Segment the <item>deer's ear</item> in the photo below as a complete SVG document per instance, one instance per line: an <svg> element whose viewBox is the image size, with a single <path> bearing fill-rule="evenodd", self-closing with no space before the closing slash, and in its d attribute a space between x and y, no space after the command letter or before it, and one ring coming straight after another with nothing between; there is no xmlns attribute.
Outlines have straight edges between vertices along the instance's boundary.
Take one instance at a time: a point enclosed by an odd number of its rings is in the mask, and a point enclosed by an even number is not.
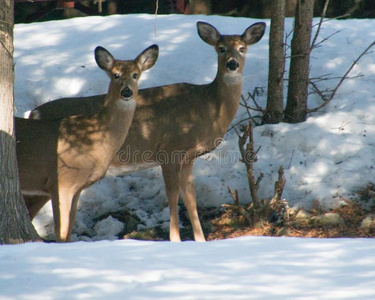
<svg viewBox="0 0 375 300"><path fill-rule="evenodd" d="M95 59L98 66L102 69L107 72L109 72L112 70L115 60L113 56L111 55L109 51L108 51L104 48L100 46L97 46L95 50Z"/></svg>
<svg viewBox="0 0 375 300"><path fill-rule="evenodd" d="M151 68L156 62L158 58L159 53L159 49L158 45L154 44L149 47L142 52L135 60L141 70L147 70Z"/></svg>
<svg viewBox="0 0 375 300"><path fill-rule="evenodd" d="M197 21L197 27L198 33L202 40L211 45L216 45L221 35L217 29L213 26L205 22L203 22L199 21L198 23Z"/></svg>
<svg viewBox="0 0 375 300"><path fill-rule="evenodd" d="M266 25L264 22L258 22L260 23L256 23L247 28L241 37L247 45L251 45L257 43L263 36L265 31Z"/></svg>

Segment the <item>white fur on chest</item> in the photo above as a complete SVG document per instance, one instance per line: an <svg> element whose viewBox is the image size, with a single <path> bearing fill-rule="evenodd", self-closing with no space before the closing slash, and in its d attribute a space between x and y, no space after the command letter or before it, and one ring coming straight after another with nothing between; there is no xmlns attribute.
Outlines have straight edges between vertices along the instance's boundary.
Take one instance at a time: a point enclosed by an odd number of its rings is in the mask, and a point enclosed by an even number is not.
<svg viewBox="0 0 375 300"><path fill-rule="evenodd" d="M117 100L116 107L119 109L123 111L128 111L135 110L136 104L136 103L135 99L127 100L120 99L118 102Z"/></svg>
<svg viewBox="0 0 375 300"><path fill-rule="evenodd" d="M230 85L235 85L242 84L242 75L240 73L234 72L232 73L226 74L223 76L223 80L225 84Z"/></svg>

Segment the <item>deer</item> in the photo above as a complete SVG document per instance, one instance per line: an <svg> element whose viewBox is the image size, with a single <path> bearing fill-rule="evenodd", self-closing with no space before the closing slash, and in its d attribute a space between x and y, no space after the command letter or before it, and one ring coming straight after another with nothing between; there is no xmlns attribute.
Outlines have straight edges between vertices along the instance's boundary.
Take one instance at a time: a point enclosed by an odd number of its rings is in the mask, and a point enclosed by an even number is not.
<svg viewBox="0 0 375 300"><path fill-rule="evenodd" d="M116 60L109 51L99 45L95 50L95 59L98 66L107 73L110 78L109 86L100 110L92 116L68 116L53 120L42 120L15 118L16 150L21 189L31 220L42 207L41 202L45 203L51 199L53 211L55 236L56 242L71 242L72 229L74 224L79 196L82 190L99 180L105 175L112 160L124 142L128 132L135 111L138 92L138 82L142 72L152 67L157 60L159 51L157 45L152 45L146 49L133 60Z"/></svg>
<svg viewBox="0 0 375 300"><path fill-rule="evenodd" d="M200 222L197 210L196 196L193 179L193 166L196 158L215 149L225 134L236 114L240 103L242 84L242 73L245 62L245 55L249 46L255 44L263 37L265 30L265 23L261 22L251 25L240 35L223 35L211 24L199 21L197 25L198 34L202 40L215 48L217 55L218 67L215 79L209 84L198 85L187 83L180 83L143 89L139 91L136 110L127 138L119 151L112 161L108 173L116 175L121 175L141 169L160 165L162 172L170 213L169 237L170 241L181 241L179 229L178 206L179 195L181 195L188 212L193 231L195 241L206 241ZM87 114L94 113L104 100L105 94L87 97L80 97L48 102L38 107L31 112L30 118L52 119L64 114ZM147 159L141 155L147 153Z"/></svg>

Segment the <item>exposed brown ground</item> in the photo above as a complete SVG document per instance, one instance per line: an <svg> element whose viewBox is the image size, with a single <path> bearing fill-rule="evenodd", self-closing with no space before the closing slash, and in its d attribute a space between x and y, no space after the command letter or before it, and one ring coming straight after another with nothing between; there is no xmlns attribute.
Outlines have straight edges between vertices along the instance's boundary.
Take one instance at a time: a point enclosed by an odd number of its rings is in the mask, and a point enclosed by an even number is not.
<svg viewBox="0 0 375 300"><path fill-rule="evenodd" d="M281 225L276 225L265 222L258 224L255 228L251 228L243 217L230 209L217 209L217 208L201 210L200 213L202 224L207 240L216 240L247 236L279 236L321 238L338 238L345 237L349 238L370 237L375 237L375 229L366 230L361 227L362 220L368 215L375 214L375 210L367 211L355 202L349 202L349 204L340 208L331 211L329 212L339 214L345 224L338 226L323 226L310 223L301 224L295 221L295 216L292 216ZM140 232L133 232L125 235L125 238L130 238L152 240L168 240L168 233L158 228L151 228ZM180 208L180 218L184 226L181 230L181 234L182 240L193 240L193 236L189 221L183 208ZM312 217L324 214L320 209L309 211Z"/></svg>

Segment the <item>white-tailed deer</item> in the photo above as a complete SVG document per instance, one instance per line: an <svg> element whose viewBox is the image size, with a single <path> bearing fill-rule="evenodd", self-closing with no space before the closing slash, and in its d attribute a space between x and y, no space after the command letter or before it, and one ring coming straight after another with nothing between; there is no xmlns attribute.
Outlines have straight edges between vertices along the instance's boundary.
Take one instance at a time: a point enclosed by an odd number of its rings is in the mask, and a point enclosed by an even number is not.
<svg viewBox="0 0 375 300"><path fill-rule="evenodd" d="M178 222L178 198L180 192L187 208L194 232L195 241L206 241L198 217L192 171L194 160L199 156L216 148L218 140L224 136L239 107L242 83L242 72L245 61L245 56L248 46L258 42L263 36L265 29L265 23L256 23L246 29L242 35L221 35L216 28L206 22L197 22L198 35L207 43L215 47L218 57L218 69L216 77L212 83L204 85L197 85L182 83L144 89L140 90L137 100L137 107L128 136L120 150L111 163L110 171L115 174L122 174L144 168L161 165L170 209L170 241L180 241ZM37 108L32 113L32 117L51 119L58 117L62 114L90 114L89 110L96 111L103 101L106 95L99 95L85 98L72 98L68 101L52 101Z"/></svg>
<svg viewBox="0 0 375 300"><path fill-rule="evenodd" d="M17 146L17 156L22 193L29 211L32 219L47 200L52 200L55 229L55 237L58 242L69 241L75 218L78 200L81 191L100 179L105 175L112 160L124 142L130 126L136 106L136 99L138 92L138 81L142 72L152 67L158 58L158 45L152 45L141 53L135 60L124 61L116 60L108 51L101 47L95 48L95 58L99 67L107 72L111 80L104 102L100 110L91 117L83 116L71 116L55 120L35 120L16 118L15 126Z"/></svg>

